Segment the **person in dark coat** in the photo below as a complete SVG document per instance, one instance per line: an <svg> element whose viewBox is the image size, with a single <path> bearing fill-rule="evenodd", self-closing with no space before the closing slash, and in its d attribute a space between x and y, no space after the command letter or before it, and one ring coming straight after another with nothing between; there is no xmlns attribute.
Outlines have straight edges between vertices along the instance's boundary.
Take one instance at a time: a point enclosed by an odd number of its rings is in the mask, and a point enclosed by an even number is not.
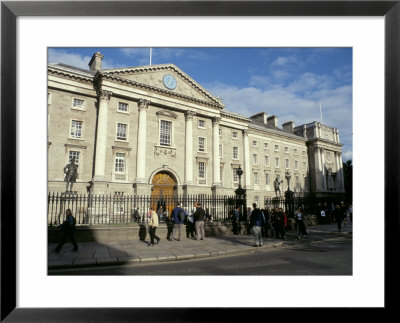
<svg viewBox="0 0 400 323"><path fill-rule="evenodd" d="M263 246L263 239L261 229L264 224L265 220L264 216L260 209L258 208L257 207L256 203L253 203L253 210L250 219L250 226L252 231L254 235L255 241L254 247L261 246Z"/></svg>
<svg viewBox="0 0 400 323"><path fill-rule="evenodd" d="M337 224L338 231L341 232L342 227L343 215L343 211L340 207L339 205L336 205L335 209L333 213L333 216Z"/></svg>
<svg viewBox="0 0 400 323"><path fill-rule="evenodd" d="M307 235L308 237L308 233L305 226L305 221L304 216L302 212L301 208L298 208L296 214L296 223L298 230L298 238L300 239L303 235Z"/></svg>
<svg viewBox="0 0 400 323"><path fill-rule="evenodd" d="M282 238L283 239L285 238L284 225L284 215L282 209L276 208L275 217L275 229L276 239Z"/></svg>
<svg viewBox="0 0 400 323"><path fill-rule="evenodd" d="M74 233L76 229L75 225L76 223L75 219L72 215L71 209L67 209L65 213L66 213L66 218L63 223L58 227L62 230L62 235L54 251L58 253L61 249L67 238L69 238L73 245L73 247L72 251L76 252L77 250L78 252L78 246L74 236Z"/></svg>
<svg viewBox="0 0 400 323"><path fill-rule="evenodd" d="M201 203L195 203L196 210L194 214L195 226L196 236L196 240L203 240L205 239L204 222L206 214L203 208L202 207Z"/></svg>
<svg viewBox="0 0 400 323"><path fill-rule="evenodd" d="M238 235L239 233L239 211L240 207L238 205L233 211L232 219L233 229L233 233L234 235Z"/></svg>

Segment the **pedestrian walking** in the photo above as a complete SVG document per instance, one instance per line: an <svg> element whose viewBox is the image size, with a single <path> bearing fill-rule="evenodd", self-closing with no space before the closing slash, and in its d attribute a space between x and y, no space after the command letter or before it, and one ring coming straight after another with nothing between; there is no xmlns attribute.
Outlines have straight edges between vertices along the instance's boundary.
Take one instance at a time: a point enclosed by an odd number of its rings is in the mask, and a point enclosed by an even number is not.
<svg viewBox="0 0 400 323"><path fill-rule="evenodd" d="M308 233L305 224L305 219L303 214L301 208L298 208L296 214L296 223L298 230L298 237L300 240L303 235L307 235L308 237Z"/></svg>
<svg viewBox="0 0 400 323"><path fill-rule="evenodd" d="M171 237L168 241L173 241L177 231L178 233L178 237L177 241L180 241L182 236L183 228L184 224L184 211L182 208L180 203L178 202L175 208L173 209L171 217L174 224L173 223L173 228Z"/></svg>
<svg viewBox="0 0 400 323"><path fill-rule="evenodd" d="M187 238L191 238L195 239L195 231L193 211L189 212L188 212L186 216L186 234Z"/></svg>
<svg viewBox="0 0 400 323"><path fill-rule="evenodd" d="M257 207L256 203L253 203L253 209L250 220L250 226L252 231L254 235L255 242L254 247L263 246L263 239L261 229L264 224L265 221L262 213L260 209L258 208Z"/></svg>
<svg viewBox="0 0 400 323"><path fill-rule="evenodd" d="M158 244L161 239L161 238L156 235L156 230L158 226L159 221L158 220L158 216L156 212L155 212L153 208L150 208L150 213L149 228L150 238L150 242L149 246L154 246L154 239L156 239Z"/></svg>
<svg viewBox="0 0 400 323"><path fill-rule="evenodd" d="M275 217L275 224L274 222L275 230L275 238L278 239L280 238L285 239L284 222L284 217L283 210L280 208L276 208Z"/></svg>
<svg viewBox="0 0 400 323"><path fill-rule="evenodd" d="M234 235L238 235L239 233L239 220L240 216L239 215L239 211L240 207L238 206L233 210L232 219L233 229L233 233Z"/></svg>
<svg viewBox="0 0 400 323"><path fill-rule="evenodd" d="M270 217L269 213L269 209L268 208L264 208L264 209L260 211L262 212L265 220L264 225L262 227L262 236L264 237L268 237L269 218Z"/></svg>
<svg viewBox="0 0 400 323"><path fill-rule="evenodd" d="M339 205L336 205L335 209L333 213L334 218L337 224L338 231L341 232L342 228L343 215L343 211L341 209Z"/></svg>
<svg viewBox="0 0 400 323"><path fill-rule="evenodd" d="M201 203L195 203L196 210L194 214L195 226L196 236L196 240L204 240L205 238L204 224L205 216L205 212L203 208Z"/></svg>
<svg viewBox="0 0 400 323"><path fill-rule="evenodd" d="M76 221L72 214L71 210L67 209L65 212L66 216L66 218L63 223L58 226L59 230L60 228L62 232L62 234L58 243L54 251L58 253L61 249L63 245L69 237L69 239L73 246L72 252L73 251L74 252L78 251L78 246L74 236L76 229Z"/></svg>
<svg viewBox="0 0 400 323"><path fill-rule="evenodd" d="M246 224L247 228L246 228L247 230L247 234L251 234L250 221L252 211L251 207L248 207L246 211L246 220L247 226Z"/></svg>

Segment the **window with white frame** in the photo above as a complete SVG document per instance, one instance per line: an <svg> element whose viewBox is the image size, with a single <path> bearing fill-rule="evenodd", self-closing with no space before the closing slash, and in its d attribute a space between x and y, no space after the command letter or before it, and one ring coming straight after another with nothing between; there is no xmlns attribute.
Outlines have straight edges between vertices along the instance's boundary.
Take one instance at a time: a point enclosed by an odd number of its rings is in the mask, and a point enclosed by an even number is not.
<svg viewBox="0 0 400 323"><path fill-rule="evenodd" d="M290 163L289 159L285 159L285 168L288 169L290 168Z"/></svg>
<svg viewBox="0 0 400 323"><path fill-rule="evenodd" d="M117 123L117 140L122 140L126 141L127 139L127 124L121 123Z"/></svg>
<svg viewBox="0 0 400 323"><path fill-rule="evenodd" d="M70 137L73 138L82 138L82 121L74 120L71 121Z"/></svg>
<svg viewBox="0 0 400 323"><path fill-rule="evenodd" d="M232 132L232 138L234 139L238 139L238 132Z"/></svg>
<svg viewBox="0 0 400 323"><path fill-rule="evenodd" d="M206 138L202 137L198 137L198 151L201 152L205 152L206 146L205 147L206 143Z"/></svg>
<svg viewBox="0 0 400 323"><path fill-rule="evenodd" d="M298 155L298 149L294 148L294 155Z"/></svg>
<svg viewBox="0 0 400 323"><path fill-rule="evenodd" d="M127 103L119 102L118 105L117 111L122 112L128 112L128 105Z"/></svg>
<svg viewBox="0 0 400 323"><path fill-rule="evenodd" d="M238 159L238 147L233 147L233 159Z"/></svg>
<svg viewBox="0 0 400 323"><path fill-rule="evenodd" d="M253 165L258 165L258 155L257 154L253 154Z"/></svg>
<svg viewBox="0 0 400 323"><path fill-rule="evenodd" d="M265 166L270 166L270 157L266 155L265 158Z"/></svg>
<svg viewBox="0 0 400 323"><path fill-rule="evenodd" d="M171 141L172 135L172 122L164 120L161 120L160 123L160 145L163 146L171 146L172 140Z"/></svg>
<svg viewBox="0 0 400 323"><path fill-rule="evenodd" d="M72 159L75 158L75 164L80 165L80 153L81 152L77 151L70 150L68 156L68 163L71 163Z"/></svg>
<svg viewBox="0 0 400 323"><path fill-rule="evenodd" d="M252 142L253 147L258 147L258 141L254 140Z"/></svg>
<svg viewBox="0 0 400 323"><path fill-rule="evenodd" d="M287 147L283 148L285 149L285 153L289 153L289 148Z"/></svg>
<svg viewBox="0 0 400 323"><path fill-rule="evenodd" d="M266 172L265 177L265 184L266 186L270 186L270 174L267 174Z"/></svg>
<svg viewBox="0 0 400 323"><path fill-rule="evenodd" d="M222 144L219 144L219 157L222 158L223 157Z"/></svg>
<svg viewBox="0 0 400 323"><path fill-rule="evenodd" d="M299 161L295 160L295 169L298 170L298 162Z"/></svg>
<svg viewBox="0 0 400 323"><path fill-rule="evenodd" d="M274 148L275 152L278 152L279 150L279 145L275 145Z"/></svg>
<svg viewBox="0 0 400 323"><path fill-rule="evenodd" d="M276 157L275 160L275 167L279 167L280 162L279 157Z"/></svg>
<svg viewBox="0 0 400 323"><path fill-rule="evenodd" d="M115 179L118 180L126 180L126 157L125 153L116 153L115 158L115 169L114 167L115 175Z"/></svg>
<svg viewBox="0 0 400 323"><path fill-rule="evenodd" d="M219 136L222 136L222 129L219 129Z"/></svg>
<svg viewBox="0 0 400 323"><path fill-rule="evenodd" d="M254 180L254 185L259 185L259 179L258 172L254 172L253 174Z"/></svg>
<svg viewBox="0 0 400 323"><path fill-rule="evenodd" d="M306 170L307 168L307 163L305 162L303 162L303 169Z"/></svg>
<svg viewBox="0 0 400 323"><path fill-rule="evenodd" d="M81 99L75 98L73 98L73 102L72 104L73 108L78 109L82 109L80 110L84 109L84 103L85 101Z"/></svg>
<svg viewBox="0 0 400 323"><path fill-rule="evenodd" d="M203 181L206 177L206 166L205 162L199 162L198 165L198 175L199 179L203 179Z"/></svg>
<svg viewBox="0 0 400 323"><path fill-rule="evenodd" d="M264 149L268 149L268 143L266 142L264 142Z"/></svg>
<svg viewBox="0 0 400 323"><path fill-rule="evenodd" d="M238 181L238 179L237 168L233 168L233 178L232 176L233 182L237 183Z"/></svg>
<svg viewBox="0 0 400 323"><path fill-rule="evenodd" d="M201 128L205 128L205 120L203 120L199 119L198 122L198 127Z"/></svg>
<svg viewBox="0 0 400 323"><path fill-rule="evenodd" d="M306 155L306 153L303 149L302 154L302 156L305 157Z"/></svg>

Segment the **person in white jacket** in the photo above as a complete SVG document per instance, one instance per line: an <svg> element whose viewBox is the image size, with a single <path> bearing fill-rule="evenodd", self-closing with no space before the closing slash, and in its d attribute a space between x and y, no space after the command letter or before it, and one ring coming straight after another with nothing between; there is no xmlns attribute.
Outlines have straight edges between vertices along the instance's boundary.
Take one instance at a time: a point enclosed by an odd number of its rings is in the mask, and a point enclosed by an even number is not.
<svg viewBox="0 0 400 323"><path fill-rule="evenodd" d="M149 223L150 231L149 229L151 243L150 241L149 247L150 246L154 246L154 239L156 239L158 244L161 239L156 234L156 230L158 226L158 216L156 212L155 212L153 208L150 208L150 219Z"/></svg>

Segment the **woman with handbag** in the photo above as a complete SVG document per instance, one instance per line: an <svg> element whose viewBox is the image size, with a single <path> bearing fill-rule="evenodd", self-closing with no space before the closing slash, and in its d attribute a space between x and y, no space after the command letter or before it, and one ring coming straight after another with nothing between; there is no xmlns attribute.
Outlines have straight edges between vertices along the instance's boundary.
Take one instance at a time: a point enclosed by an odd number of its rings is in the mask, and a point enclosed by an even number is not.
<svg viewBox="0 0 400 323"><path fill-rule="evenodd" d="M154 239L156 239L158 244L161 239L156 234L156 230L158 226L158 216L156 212L155 212L153 208L150 208L150 213L149 230L151 242L150 242L149 246L154 246Z"/></svg>

